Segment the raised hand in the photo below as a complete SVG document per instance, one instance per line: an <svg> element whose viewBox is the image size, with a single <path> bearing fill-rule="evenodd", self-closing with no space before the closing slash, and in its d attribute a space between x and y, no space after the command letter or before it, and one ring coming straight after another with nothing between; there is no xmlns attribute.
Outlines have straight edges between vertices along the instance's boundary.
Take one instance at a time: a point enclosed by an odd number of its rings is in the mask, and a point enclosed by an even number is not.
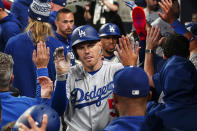
<svg viewBox="0 0 197 131"><path fill-rule="evenodd" d="M164 13L158 13L159 16L165 21L170 24L172 24L179 16L180 11L178 0L173 0L173 3L172 0L161 0L161 2L159 2L159 4L163 12Z"/></svg>
<svg viewBox="0 0 197 131"><path fill-rule="evenodd" d="M141 47L137 47L136 50L134 50L128 37L122 36L119 40L120 46L119 48L119 45L116 45L117 50L120 57L121 61L124 66L128 66L128 65L132 66L136 66L139 52L140 48Z"/></svg>
<svg viewBox="0 0 197 131"><path fill-rule="evenodd" d="M146 49L153 49L158 45L160 44L160 31L159 27L151 27L153 28L149 28L147 32L146 43Z"/></svg>
<svg viewBox="0 0 197 131"><path fill-rule="evenodd" d="M64 49L63 47L59 47L58 49L57 47L54 53L55 65L57 75L59 75L66 74L70 68L70 54L67 54L67 56L65 60L64 53Z"/></svg>
<svg viewBox="0 0 197 131"><path fill-rule="evenodd" d="M31 127L31 129L30 129L26 126L24 124L20 123L19 130L20 131L46 131L48 120L48 116L44 114L43 117L42 123L40 129L36 124L36 123L30 115L27 115L27 119Z"/></svg>
<svg viewBox="0 0 197 131"><path fill-rule="evenodd" d="M43 68L47 68L47 67L49 60L50 56L48 55L50 54L49 51L49 47L46 47L46 44L44 42L40 41L41 42L37 43L37 53L35 49L33 52L33 54L32 59L37 68L38 69Z"/></svg>
<svg viewBox="0 0 197 131"><path fill-rule="evenodd" d="M44 98L50 98L51 96L51 94L53 90L53 83L49 77L44 76L40 76L39 78L38 76L38 80L40 84L41 88L41 97Z"/></svg>

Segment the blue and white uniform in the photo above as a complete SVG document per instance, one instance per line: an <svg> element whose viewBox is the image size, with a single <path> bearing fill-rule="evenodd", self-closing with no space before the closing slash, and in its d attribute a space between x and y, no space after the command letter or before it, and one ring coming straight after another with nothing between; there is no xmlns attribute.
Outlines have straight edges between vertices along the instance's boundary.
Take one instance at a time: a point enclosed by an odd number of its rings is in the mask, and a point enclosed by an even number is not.
<svg viewBox="0 0 197 131"><path fill-rule="evenodd" d="M115 116L114 110L112 104L112 90L114 85L113 84L113 76L116 71L123 67L121 63L117 64L115 64L107 62L103 62L103 64L101 68L93 75L85 71L82 65L78 64L72 67L71 68L68 74L66 82L66 91L68 103L68 105L66 109L64 118L68 126L67 130L70 131L76 130L85 131L101 131L112 121ZM62 79L58 78L57 77L57 83L59 82L58 81L62 81ZM57 84L56 88L60 88Z"/></svg>

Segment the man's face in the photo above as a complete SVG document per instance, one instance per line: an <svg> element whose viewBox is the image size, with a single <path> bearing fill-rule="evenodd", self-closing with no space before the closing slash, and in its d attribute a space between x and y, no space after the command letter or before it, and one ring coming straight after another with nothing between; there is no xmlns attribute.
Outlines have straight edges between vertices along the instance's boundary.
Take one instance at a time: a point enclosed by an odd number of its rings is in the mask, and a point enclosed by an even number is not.
<svg viewBox="0 0 197 131"><path fill-rule="evenodd" d="M90 42L81 43L78 45L76 45L76 53L78 54L79 58L79 59L82 63L85 69L87 69L85 68L91 69L97 66L99 65L97 64L101 64L98 62L101 62L101 46L100 42L96 42L92 43L92 41L88 41Z"/></svg>
<svg viewBox="0 0 197 131"><path fill-rule="evenodd" d="M158 0L146 0L148 9L150 9L152 11L158 11L159 7L158 2Z"/></svg>
<svg viewBox="0 0 197 131"><path fill-rule="evenodd" d="M116 36L104 36L106 37L101 37L101 41L102 47L104 54L105 57L105 54L109 54L107 55L112 56L115 50L116 45L118 41L118 37Z"/></svg>
<svg viewBox="0 0 197 131"><path fill-rule="evenodd" d="M56 20L57 32L58 33L62 35L66 35L66 36L71 34L74 26L74 17L73 13L62 13L59 15L59 19L57 22Z"/></svg>

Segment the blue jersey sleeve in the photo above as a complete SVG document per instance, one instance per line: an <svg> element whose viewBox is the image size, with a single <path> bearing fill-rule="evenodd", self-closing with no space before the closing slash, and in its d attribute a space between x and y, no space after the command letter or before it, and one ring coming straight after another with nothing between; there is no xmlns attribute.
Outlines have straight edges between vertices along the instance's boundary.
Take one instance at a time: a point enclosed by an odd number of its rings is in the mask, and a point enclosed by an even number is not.
<svg viewBox="0 0 197 131"><path fill-rule="evenodd" d="M52 98L52 103L51 107L57 111L60 116L63 114L68 105L68 101L69 101L66 95L66 80L64 81L58 81L57 80L56 85Z"/></svg>
<svg viewBox="0 0 197 131"><path fill-rule="evenodd" d="M37 78L41 76L45 76L49 77L48 74L48 68L40 68L42 69L38 69L37 72ZM41 87L37 79L36 83L36 87L37 85L36 90L36 96L37 98L41 97Z"/></svg>

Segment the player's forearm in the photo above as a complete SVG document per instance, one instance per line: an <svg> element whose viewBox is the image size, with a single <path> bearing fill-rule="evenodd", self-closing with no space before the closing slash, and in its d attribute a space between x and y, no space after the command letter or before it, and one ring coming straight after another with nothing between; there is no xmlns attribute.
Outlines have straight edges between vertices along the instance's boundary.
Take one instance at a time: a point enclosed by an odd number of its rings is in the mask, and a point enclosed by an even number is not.
<svg viewBox="0 0 197 131"><path fill-rule="evenodd" d="M56 81L56 85L52 98L52 103L51 107L57 111L60 117L62 114L63 114L68 105L68 101L69 101L66 95L66 80L62 80L64 81Z"/></svg>
<svg viewBox="0 0 197 131"><path fill-rule="evenodd" d="M152 77L154 73L153 57L153 54L149 53L146 53L145 56L145 60L144 69L147 74L149 78L149 84L151 87L155 87L154 86L153 82Z"/></svg>
<svg viewBox="0 0 197 131"><path fill-rule="evenodd" d="M175 32L184 36L190 41L190 53L197 52L197 40L192 33L187 30L185 26L180 23L179 20L175 20L171 25Z"/></svg>

